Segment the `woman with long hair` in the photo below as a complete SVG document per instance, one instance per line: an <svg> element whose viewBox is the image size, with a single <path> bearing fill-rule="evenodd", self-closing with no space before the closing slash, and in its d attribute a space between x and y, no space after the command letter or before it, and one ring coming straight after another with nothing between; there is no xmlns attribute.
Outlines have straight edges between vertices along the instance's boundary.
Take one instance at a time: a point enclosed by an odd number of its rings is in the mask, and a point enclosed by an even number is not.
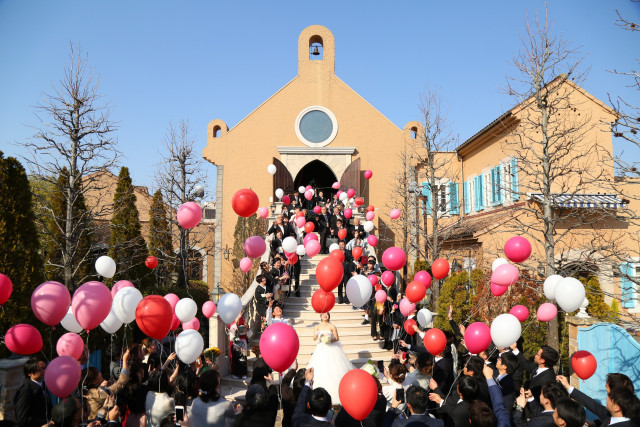
<svg viewBox="0 0 640 427"><path fill-rule="evenodd" d="M233 424L235 413L230 401L221 396L219 391L220 383L220 377L218 372L214 370L205 371L200 377L199 382L199 395L193 402L191 406L189 420L191 427L203 427L207 426L224 427L231 427Z"/></svg>

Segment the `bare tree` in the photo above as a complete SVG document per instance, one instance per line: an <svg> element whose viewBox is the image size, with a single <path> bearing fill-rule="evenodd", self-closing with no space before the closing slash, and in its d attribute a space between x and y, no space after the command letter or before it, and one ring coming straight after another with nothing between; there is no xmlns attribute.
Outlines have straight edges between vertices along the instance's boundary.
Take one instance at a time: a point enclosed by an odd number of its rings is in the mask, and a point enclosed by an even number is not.
<svg viewBox="0 0 640 427"><path fill-rule="evenodd" d="M161 160L157 165L155 181L162 193L164 201L171 207L169 211L172 235L179 235L179 250L177 260L177 269L179 273L178 281L180 286L188 286L188 260L193 247L193 243L200 240L197 229L187 230L179 226L175 218L175 213L180 205L188 201L193 201L204 196L204 189L207 184L207 176L201 154L194 149L195 141L191 135L190 125L187 120L182 120L177 128L170 123L164 139L164 150L161 154ZM174 229L178 233L173 233Z"/></svg>
<svg viewBox="0 0 640 427"><path fill-rule="evenodd" d="M66 208L63 216L56 215L49 198L39 197L37 201L39 223L43 233L48 236L61 255L62 265L54 265L63 270L65 286L73 289L82 277L77 277L79 266L89 258L93 249L77 244L90 229L87 224L109 213L103 210L76 210L77 202L87 194L99 192L103 188L96 173L107 170L115 166L118 153L114 136L115 124L110 120L108 104L102 104L99 92L99 79L88 66L87 55L70 45L70 63L65 69L63 79L53 88L53 92L43 94L43 100L35 108L40 123L33 138L23 144L31 151L31 157L25 159L36 179L58 188L63 195ZM58 181L59 176L67 176L67 180Z"/></svg>

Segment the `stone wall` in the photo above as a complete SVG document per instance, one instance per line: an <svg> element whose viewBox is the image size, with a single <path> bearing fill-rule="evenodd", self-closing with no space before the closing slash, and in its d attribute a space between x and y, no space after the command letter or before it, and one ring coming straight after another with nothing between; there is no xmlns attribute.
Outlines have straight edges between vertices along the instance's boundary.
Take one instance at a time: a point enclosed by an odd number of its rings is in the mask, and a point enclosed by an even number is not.
<svg viewBox="0 0 640 427"><path fill-rule="evenodd" d="M0 420L15 420L15 416L13 402L14 397L17 391L24 382L23 364L29 359L27 357L16 359L4 359L0 360Z"/></svg>

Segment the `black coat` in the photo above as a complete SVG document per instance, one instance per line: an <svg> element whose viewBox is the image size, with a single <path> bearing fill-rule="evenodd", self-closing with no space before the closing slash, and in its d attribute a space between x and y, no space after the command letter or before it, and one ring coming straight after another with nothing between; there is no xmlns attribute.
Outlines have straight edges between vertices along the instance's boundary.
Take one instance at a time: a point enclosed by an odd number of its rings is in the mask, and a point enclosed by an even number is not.
<svg viewBox="0 0 640 427"><path fill-rule="evenodd" d="M469 418L469 412L470 404L464 401L456 402L460 399L455 399L454 403L448 404L445 402L442 407L439 408L435 411L442 416L446 427L470 427Z"/></svg>
<svg viewBox="0 0 640 427"><path fill-rule="evenodd" d="M305 412L306 404L309 398L311 390L306 384L302 389L295 407L292 419L292 427L329 427L333 426L329 422L316 420L311 414Z"/></svg>
<svg viewBox="0 0 640 427"><path fill-rule="evenodd" d="M48 392L43 381L42 387L30 379L25 379L25 383L19 389L14 397L14 404L17 424L21 427L40 427L46 424L51 414L51 406Z"/></svg>
<svg viewBox="0 0 640 427"><path fill-rule="evenodd" d="M454 380L453 364L452 359L445 357L435 363L433 369L433 376L432 376L434 380L445 395L449 393Z"/></svg>
<svg viewBox="0 0 640 427"><path fill-rule="evenodd" d="M374 407L367 417L361 422L356 420L348 414L344 408L340 410L335 419L335 423L336 427L381 427L385 418L387 399L382 395L378 395L378 398Z"/></svg>
<svg viewBox="0 0 640 427"><path fill-rule="evenodd" d="M553 412L543 412L533 417L528 421L526 420L524 415L522 411L518 410L514 411L513 420L516 427L554 427Z"/></svg>
<svg viewBox="0 0 640 427"><path fill-rule="evenodd" d="M444 422L440 419L433 418L426 414L418 415L413 414L406 418L400 418L393 410L389 410L384 420L384 427L444 427Z"/></svg>
<svg viewBox="0 0 640 427"><path fill-rule="evenodd" d="M501 392L504 404L510 418L513 410L513 406L516 396L516 392L514 384L513 376L510 374L508 374L501 379L501 380L497 382L501 389Z"/></svg>
<svg viewBox="0 0 640 427"><path fill-rule="evenodd" d="M267 308L267 300L265 296L268 293L266 288L259 285L256 289L255 293L256 305L256 310L260 316L265 317Z"/></svg>

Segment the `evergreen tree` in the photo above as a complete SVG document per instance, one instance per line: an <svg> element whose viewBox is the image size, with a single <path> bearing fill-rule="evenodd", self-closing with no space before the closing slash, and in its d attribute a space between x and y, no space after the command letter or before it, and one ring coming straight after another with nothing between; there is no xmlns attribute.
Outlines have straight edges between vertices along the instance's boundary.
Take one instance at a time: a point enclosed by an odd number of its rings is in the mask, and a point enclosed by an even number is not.
<svg viewBox="0 0 640 427"><path fill-rule="evenodd" d="M0 151L0 273L4 274L10 278L13 284L13 291L10 299L0 312L0 329L4 332L10 327L18 323L29 323L37 327L41 325L35 318L30 307L30 298L33 291L45 279L43 262L40 252L40 246L32 203L32 195L26 172L20 162L12 157L5 158Z"/></svg>
<svg viewBox="0 0 640 427"><path fill-rule="evenodd" d="M148 254L146 243L142 237L138 211L136 205L136 198L128 168L123 166L120 171L115 191L113 207L114 211L111 224L111 246L110 255L117 264L117 278L132 281L138 288L144 288L153 284L153 276L146 267L144 262Z"/></svg>
<svg viewBox="0 0 640 427"><path fill-rule="evenodd" d="M154 194L152 203L149 213L149 253L157 258L159 262L157 269L157 273L158 281L162 284L166 284L171 272L175 271L176 255L173 250L172 237L168 218L167 207L164 202L161 190L157 190Z"/></svg>

